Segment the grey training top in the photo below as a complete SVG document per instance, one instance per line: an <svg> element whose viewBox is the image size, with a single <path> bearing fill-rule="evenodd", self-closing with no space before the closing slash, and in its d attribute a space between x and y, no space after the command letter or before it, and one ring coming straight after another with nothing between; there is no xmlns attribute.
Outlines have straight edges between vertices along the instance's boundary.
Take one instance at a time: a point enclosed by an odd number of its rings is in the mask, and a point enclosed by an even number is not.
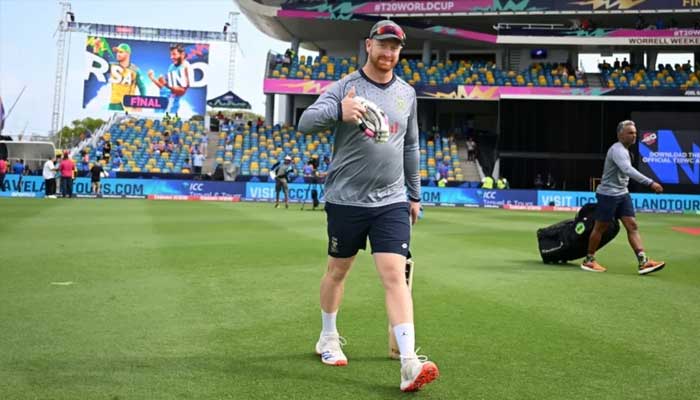
<svg viewBox="0 0 700 400"><path fill-rule="evenodd" d="M334 204L365 207L377 207L406 201L407 196L414 201L420 201L419 153L416 94L414 89L403 80L395 76L386 84L375 83L360 69L333 84L302 114L298 126L298 131L311 133L326 129L334 129L335 140L332 160L325 183L325 200ZM391 133L388 143L375 143L373 138L366 137L356 125L342 122L342 112L341 101L354 86L357 95L374 102L387 114Z"/></svg>
<svg viewBox="0 0 700 400"><path fill-rule="evenodd" d="M630 177L642 184L649 185L654 181L642 174L632 166L630 156L627 148L621 142L617 142L609 148L606 156L601 184L597 188L596 193L609 196L620 196L628 193L628 185Z"/></svg>

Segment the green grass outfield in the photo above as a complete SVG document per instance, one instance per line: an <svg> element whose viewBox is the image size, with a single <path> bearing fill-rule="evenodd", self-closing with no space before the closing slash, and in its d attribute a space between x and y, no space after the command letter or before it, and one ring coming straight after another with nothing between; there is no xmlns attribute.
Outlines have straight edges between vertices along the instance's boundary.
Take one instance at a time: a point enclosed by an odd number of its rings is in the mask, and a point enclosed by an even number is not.
<svg viewBox="0 0 700 400"><path fill-rule="evenodd" d="M698 399L700 378L700 237L672 231L673 226L700 226L699 216L639 215L641 230L649 255L668 262L666 270L646 277L637 276L635 261L623 234L599 253L599 260L610 269L606 274L583 273L576 264L549 266L540 264L534 230L571 216L567 214L474 209L428 208L414 231L412 247L416 262L414 289L418 346L439 365L442 377L417 395L399 392L399 363L386 358L387 338L383 291L368 253L361 253L346 285L346 299L339 315L339 330L347 339L348 368L324 367L312 351L320 329L318 286L326 261L325 213L271 208L271 204L192 203L127 200L47 200L9 199L0 202L0 399L380 399L403 398L454 399Z"/></svg>

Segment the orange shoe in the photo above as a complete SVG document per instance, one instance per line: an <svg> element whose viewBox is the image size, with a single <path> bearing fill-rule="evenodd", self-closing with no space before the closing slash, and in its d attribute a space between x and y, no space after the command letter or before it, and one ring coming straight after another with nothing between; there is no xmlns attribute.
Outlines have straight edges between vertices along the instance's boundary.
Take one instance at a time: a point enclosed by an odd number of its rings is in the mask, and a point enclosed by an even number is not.
<svg viewBox="0 0 700 400"><path fill-rule="evenodd" d="M650 259L643 264L639 265L638 271L639 275L644 275L658 271L659 271L665 267L665 262L661 261L655 261Z"/></svg>
<svg viewBox="0 0 700 400"><path fill-rule="evenodd" d="M589 261L584 261L580 266L580 268L586 271L593 272L606 272L607 270L606 268L601 265L595 260L591 260Z"/></svg>
<svg viewBox="0 0 700 400"><path fill-rule="evenodd" d="M432 382L439 377L439 371L437 365L433 362L427 360L427 357L423 356L417 356L407 359L402 358L401 379L400 390L404 392L414 392L419 390L424 386Z"/></svg>

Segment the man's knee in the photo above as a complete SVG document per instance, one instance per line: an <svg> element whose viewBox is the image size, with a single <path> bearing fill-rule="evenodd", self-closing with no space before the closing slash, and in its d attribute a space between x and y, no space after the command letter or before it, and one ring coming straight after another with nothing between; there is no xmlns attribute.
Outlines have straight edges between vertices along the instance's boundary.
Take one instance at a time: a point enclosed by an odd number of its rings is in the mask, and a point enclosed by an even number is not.
<svg viewBox="0 0 700 400"><path fill-rule="evenodd" d="M326 275L332 280L336 282L342 282L346 277L352 265L354 257L341 259L339 258L333 258L329 259L327 271Z"/></svg>

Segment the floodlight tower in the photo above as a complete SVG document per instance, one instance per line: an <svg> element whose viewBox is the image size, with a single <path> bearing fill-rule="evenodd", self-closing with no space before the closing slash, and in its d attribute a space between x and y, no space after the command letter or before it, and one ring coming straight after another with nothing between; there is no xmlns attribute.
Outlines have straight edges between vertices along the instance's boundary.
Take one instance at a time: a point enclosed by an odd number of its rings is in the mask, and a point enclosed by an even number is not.
<svg viewBox="0 0 700 400"><path fill-rule="evenodd" d="M240 14L239 12L231 11L229 14L229 19L228 23L231 24L229 28L231 31L227 38L230 44L229 49L228 83L228 89L232 91L234 88L235 81L236 63L236 56L238 40L238 17Z"/></svg>
<svg viewBox="0 0 700 400"><path fill-rule="evenodd" d="M66 78L65 74L66 42L66 36L71 33L67 28L69 15L73 12L70 1L58 1L61 8L57 29L54 36L58 35L56 45L57 53L53 103L50 135L55 135L58 131L62 123L63 115L63 105L65 101L65 84Z"/></svg>

